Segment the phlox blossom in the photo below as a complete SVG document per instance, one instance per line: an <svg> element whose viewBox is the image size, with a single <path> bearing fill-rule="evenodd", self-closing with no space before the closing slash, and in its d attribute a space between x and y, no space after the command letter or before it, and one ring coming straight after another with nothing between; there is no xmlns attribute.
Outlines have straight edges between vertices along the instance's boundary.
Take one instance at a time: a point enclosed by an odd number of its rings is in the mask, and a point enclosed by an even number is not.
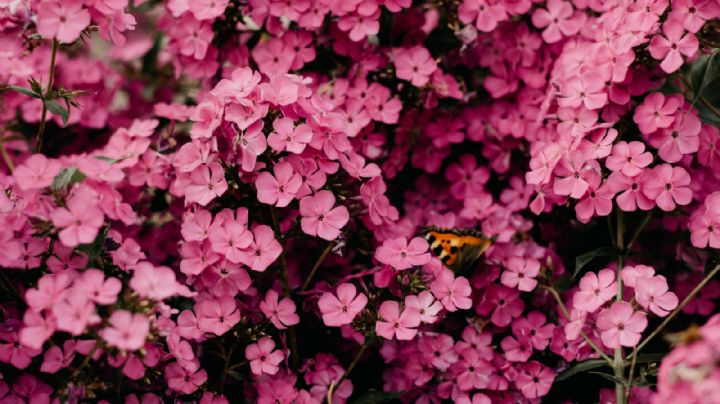
<svg viewBox="0 0 720 404"><path fill-rule="evenodd" d="M362 293L357 293L356 287L352 284L344 283L338 286L335 293L325 292L318 301L318 306L322 315L323 322L328 326L336 327L346 324L350 324L357 314L361 312L366 305L368 301L367 297Z"/></svg>

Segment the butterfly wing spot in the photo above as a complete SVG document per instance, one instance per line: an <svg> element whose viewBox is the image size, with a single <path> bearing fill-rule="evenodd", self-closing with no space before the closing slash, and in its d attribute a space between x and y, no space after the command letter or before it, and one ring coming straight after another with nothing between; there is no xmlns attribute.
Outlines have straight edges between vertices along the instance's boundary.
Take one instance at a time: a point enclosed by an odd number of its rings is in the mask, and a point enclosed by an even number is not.
<svg viewBox="0 0 720 404"><path fill-rule="evenodd" d="M476 230L466 229L442 229L433 227L425 228L425 238L429 243L432 251L441 261L447 267L456 272L462 271L473 265L489 247L494 240L486 237Z"/></svg>

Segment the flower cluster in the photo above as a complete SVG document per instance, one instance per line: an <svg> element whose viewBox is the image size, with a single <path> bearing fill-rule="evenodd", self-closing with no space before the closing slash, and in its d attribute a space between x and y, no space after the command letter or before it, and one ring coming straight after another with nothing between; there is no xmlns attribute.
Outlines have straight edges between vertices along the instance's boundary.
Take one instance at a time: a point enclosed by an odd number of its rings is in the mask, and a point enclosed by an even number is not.
<svg viewBox="0 0 720 404"><path fill-rule="evenodd" d="M0 226L0 402L105 402L152 403L170 399L199 403L255 402L303 404L388 401L465 403L562 401L667 402L692 394L700 402L715 386L714 316L690 343L675 348L654 371L669 346L659 338L671 320L685 326L716 311L720 249L720 58L720 3L716 0L565 1L489 0L427 1L391 0L0 0ZM576 377L589 378L588 388L577 389L564 381ZM444 235L442 241L424 237L429 227Z"/></svg>

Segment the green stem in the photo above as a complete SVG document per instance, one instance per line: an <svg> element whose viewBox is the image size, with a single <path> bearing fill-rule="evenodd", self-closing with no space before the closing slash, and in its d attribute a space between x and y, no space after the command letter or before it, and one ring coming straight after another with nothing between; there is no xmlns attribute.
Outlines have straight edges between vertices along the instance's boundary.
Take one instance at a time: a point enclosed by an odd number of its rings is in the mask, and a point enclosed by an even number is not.
<svg viewBox="0 0 720 404"><path fill-rule="evenodd" d="M70 377L71 380L75 378L85 366L87 366L90 361L95 353L99 348L100 347L100 343L98 341L88 353L80 364L73 372Z"/></svg>
<svg viewBox="0 0 720 404"><path fill-rule="evenodd" d="M3 140L1 143L0 141L0 153L4 162L6 162L5 163L11 175L14 171L15 167L13 162L6 148Z"/></svg>
<svg viewBox="0 0 720 404"><path fill-rule="evenodd" d="M328 243L327 247L323 251L320 256L316 261L307 277L303 283L302 288L301 286L301 291L305 291L309 286L313 277L317 270L328 254L332 249L333 243Z"/></svg>
<svg viewBox="0 0 720 404"><path fill-rule="evenodd" d="M637 346L633 350L630 368L627 381L627 389L625 395L625 402L629 402L632 386L634 375L635 368L637 357Z"/></svg>
<svg viewBox="0 0 720 404"><path fill-rule="evenodd" d="M623 214L622 210L617 209L616 218L616 244L619 254L617 259L616 278L617 288L616 301L621 301L623 297L623 285L621 275L621 270L624 265L625 250L624 237L624 227ZM624 380L624 372L625 364L622 347L615 348L612 365L615 377L620 380ZM625 386L619 381L615 383L616 401L617 404L625 404Z"/></svg>
<svg viewBox="0 0 720 404"><path fill-rule="evenodd" d="M222 351L224 360L224 364L220 379L219 394L223 394L226 377L227 374L230 369L230 360L234 350L234 346L230 346L230 351L226 354L223 346Z"/></svg>
<svg viewBox="0 0 720 404"><path fill-rule="evenodd" d="M327 394L327 403L332 404L332 397L334 393L335 388L339 387L347 378L357 364L364 353L368 346L367 340L360 348L356 354L353 358L350 364L341 377L337 382L334 381L332 382Z"/></svg>
<svg viewBox="0 0 720 404"><path fill-rule="evenodd" d="M585 332L581 331L580 330L580 334L586 342L600 357L608 363L608 365L612 365L612 359L599 348L589 337ZM553 288L549 286L539 285L544 289L548 290L552 294L566 319L572 322L569 312L563 302L558 292Z"/></svg>
<svg viewBox="0 0 720 404"><path fill-rule="evenodd" d="M274 231L281 245L282 249L280 256L281 272L281 276L283 284L284 296L291 299L291 291L289 283L289 278L284 245L281 240L281 235L278 218L274 206L270 206L270 213ZM296 331L294 327L288 327L288 338L289 336L291 362L294 369L299 368L299 357L297 335Z"/></svg>
<svg viewBox="0 0 720 404"><path fill-rule="evenodd" d="M655 337L664 329L675 316L681 312L681 311L718 272L720 272L720 265L717 265L711 270L681 302L664 320L660 325L637 346L637 351L641 350Z"/></svg>
<svg viewBox="0 0 720 404"><path fill-rule="evenodd" d="M49 76L47 86L41 100L42 102L41 118L40 123L36 137L36 141L34 151L35 154L40 153L42 146L43 138L45 130L47 115L47 108L44 100L49 96L52 90L55 72L55 68L56 56L59 45L58 41L54 38L52 45Z"/></svg>

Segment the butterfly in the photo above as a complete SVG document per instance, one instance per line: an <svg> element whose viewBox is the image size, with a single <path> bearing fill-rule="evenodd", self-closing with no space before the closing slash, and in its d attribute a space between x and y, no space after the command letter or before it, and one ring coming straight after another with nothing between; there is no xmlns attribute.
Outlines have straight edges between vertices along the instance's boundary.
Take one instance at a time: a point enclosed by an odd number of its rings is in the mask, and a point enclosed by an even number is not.
<svg viewBox="0 0 720 404"><path fill-rule="evenodd" d="M447 267L457 273L460 273L472 266L495 241L496 237L488 237L484 235L479 231L474 229L466 229L440 228L433 226L423 228L424 237L430 244L430 249L442 262Z"/></svg>

